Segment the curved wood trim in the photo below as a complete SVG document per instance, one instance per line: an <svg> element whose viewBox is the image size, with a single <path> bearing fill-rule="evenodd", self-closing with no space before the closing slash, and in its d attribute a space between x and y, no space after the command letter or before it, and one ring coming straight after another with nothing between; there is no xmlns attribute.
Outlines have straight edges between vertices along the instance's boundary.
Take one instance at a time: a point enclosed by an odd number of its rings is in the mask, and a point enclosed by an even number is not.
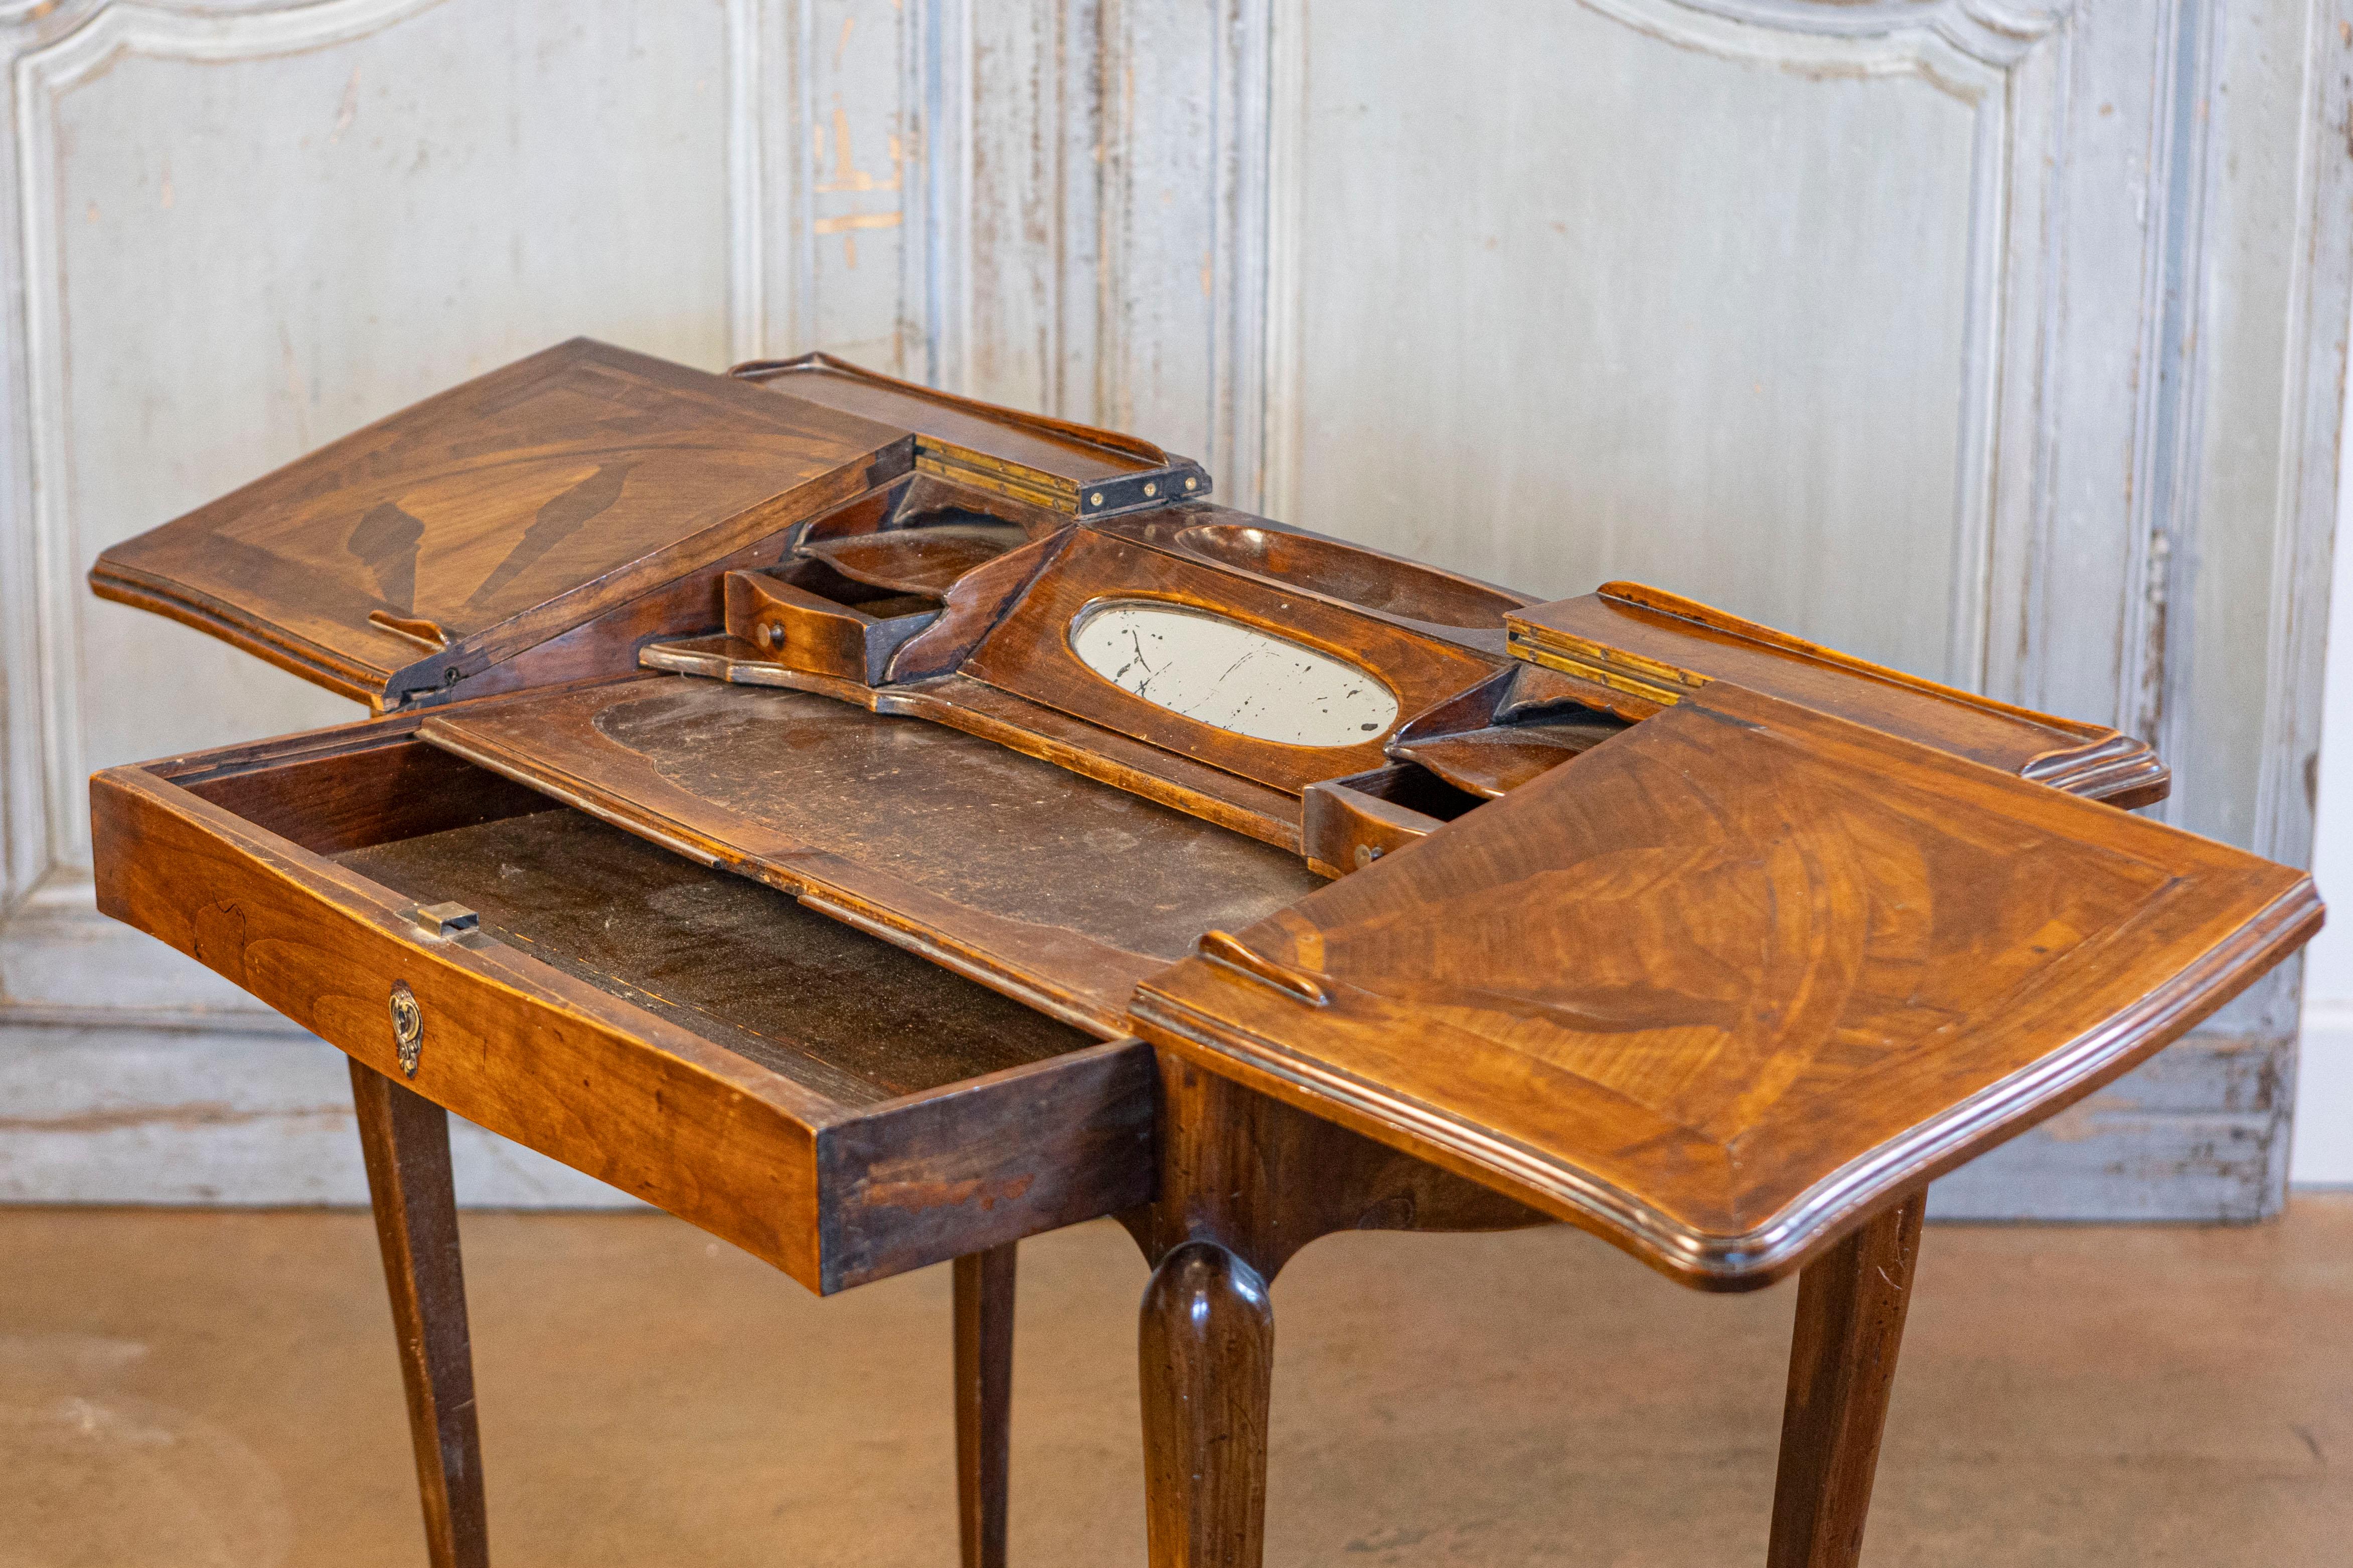
<svg viewBox="0 0 2353 1568"><path fill-rule="evenodd" d="M2019 722L2050 733L2055 743L2018 766L2020 777L2128 808L2164 799L2170 772L2147 744L2105 726L2055 716L1870 661L1662 589L1628 581L1612 581L1596 590L1597 598L1671 619L1816 666ZM1719 678L1765 686L1754 678L1690 668L1616 647L1606 638L1546 624L1537 605L1506 617L1515 657L1604 689L1609 710L1636 721L1683 699Z"/></svg>
<svg viewBox="0 0 2353 1568"><path fill-rule="evenodd" d="M1169 454L1154 444L1133 436L1009 408L882 374L820 351L788 358L748 361L730 367L727 375L759 384L797 374L826 373L860 380L994 423L1027 430L1042 432L1095 447L1153 468L1166 467L1173 461Z"/></svg>
<svg viewBox="0 0 2353 1568"><path fill-rule="evenodd" d="M1242 1034L1230 1020L1211 1020L1167 996L1140 989L1129 1015L1151 1042L1212 1063L1216 1071L1474 1180L1603 1237L1683 1283L1708 1289L1745 1290L1768 1284L1805 1263L1902 1189L1932 1179L2099 1089L2187 1032L2316 931L2324 910L2309 877L2303 878L2163 986L2026 1068L1907 1129L1818 1182L1760 1223L1738 1233L1712 1233L1681 1223L1638 1194L1372 1082L1291 1053L1275 1041Z"/></svg>
<svg viewBox="0 0 2353 1568"><path fill-rule="evenodd" d="M169 584L129 569L111 567L103 558L87 575L94 596L160 615L225 641L272 665L341 695L368 704L372 711L383 712L385 694L396 671L358 664L237 612L234 606L181 584Z"/></svg>
<svg viewBox="0 0 2353 1568"><path fill-rule="evenodd" d="M2045 727L2093 737L2105 737L2114 733L2104 727L2060 718L1864 659L1665 590L1627 580L1603 583L1597 591L1602 596L1672 616L1859 674L1973 707L2001 713Z"/></svg>
<svg viewBox="0 0 2353 1568"><path fill-rule="evenodd" d="M2169 792L2170 770L2147 745L2118 732L2088 747L2055 751L2031 760L2020 773L2023 778L2125 808L2151 805L2165 798Z"/></svg>

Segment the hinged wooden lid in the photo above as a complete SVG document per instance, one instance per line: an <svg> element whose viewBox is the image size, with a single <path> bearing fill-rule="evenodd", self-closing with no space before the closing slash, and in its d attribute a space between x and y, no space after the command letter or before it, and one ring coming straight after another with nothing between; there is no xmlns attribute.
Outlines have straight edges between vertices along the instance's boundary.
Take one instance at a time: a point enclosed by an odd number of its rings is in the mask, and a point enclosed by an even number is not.
<svg viewBox="0 0 2353 1568"><path fill-rule="evenodd" d="M1140 437L996 405L889 377L824 353L815 352L788 360L752 362L734 367L729 374L792 396L916 431L918 468L925 472L1071 516L1100 517L1208 499L1210 477L1192 459L1170 454Z"/></svg>
<svg viewBox="0 0 2353 1568"><path fill-rule="evenodd" d="M396 413L189 514L104 552L90 574L94 592L192 624L380 710L444 690L910 469L914 438L905 428L578 338Z"/></svg>
<svg viewBox="0 0 2353 1568"><path fill-rule="evenodd" d="M1568 678L1579 700L1629 719L1641 719L1722 679L1921 742L2075 794L2129 807L2161 801L2169 790L2169 772L2148 746L2105 727L2048 715L1880 666L1657 588L1612 581L1590 595L1515 609L1506 618L1513 655Z"/></svg>
<svg viewBox="0 0 2353 1568"><path fill-rule="evenodd" d="M1716 679L1542 776L1254 925L1203 938L1198 955L1142 984L1131 1009L1141 1033L1213 1068L1592 1229L1691 1283L1736 1289L1783 1274L1883 1204L2093 1090L2179 1035L2318 929L2321 909L2308 877L2252 855L1855 723Z"/></svg>

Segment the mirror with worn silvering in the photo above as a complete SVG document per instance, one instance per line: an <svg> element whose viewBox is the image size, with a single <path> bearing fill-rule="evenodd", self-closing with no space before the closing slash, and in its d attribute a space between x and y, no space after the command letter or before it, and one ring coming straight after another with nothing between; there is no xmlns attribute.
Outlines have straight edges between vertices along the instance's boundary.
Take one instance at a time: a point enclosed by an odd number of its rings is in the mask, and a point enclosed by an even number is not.
<svg viewBox="0 0 2353 1568"><path fill-rule="evenodd" d="M1103 602L1083 610L1072 624L1069 642L1082 662L1100 677L1147 701L1205 725L1263 741L1311 747L1360 746L1388 731L1398 721L1398 700L1377 678L1353 665L1224 616L1159 601L1130 599Z"/></svg>

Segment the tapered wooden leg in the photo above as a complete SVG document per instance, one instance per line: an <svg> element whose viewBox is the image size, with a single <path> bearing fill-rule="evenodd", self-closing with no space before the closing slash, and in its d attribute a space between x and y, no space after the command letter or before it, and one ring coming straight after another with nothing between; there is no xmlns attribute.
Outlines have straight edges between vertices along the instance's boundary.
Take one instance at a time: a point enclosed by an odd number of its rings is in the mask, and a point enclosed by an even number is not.
<svg viewBox="0 0 2353 1568"><path fill-rule="evenodd" d="M1801 1279L1780 1447L1768 1568L1852 1568L1859 1560L1879 1447L1910 1296L1926 1197L1917 1195L1870 1222L1803 1271Z"/></svg>
<svg viewBox="0 0 2353 1568"><path fill-rule="evenodd" d="M432 1568L486 1568L488 1558L484 1496L446 1113L442 1109L355 1060L349 1064L372 1200L399 1345Z"/></svg>
<svg viewBox="0 0 2353 1568"><path fill-rule="evenodd" d="M1151 1568L1260 1568L1262 1550L1274 1322L1266 1287L1250 1265L1214 1243L1196 1241L1177 1247L1160 1262L1144 1295L1139 1330Z"/></svg>
<svg viewBox="0 0 2353 1568"><path fill-rule="evenodd" d="M1017 1246L1010 1243L954 1260L954 1335L959 1520L964 1568L1006 1568L1013 1334L1015 1319Z"/></svg>

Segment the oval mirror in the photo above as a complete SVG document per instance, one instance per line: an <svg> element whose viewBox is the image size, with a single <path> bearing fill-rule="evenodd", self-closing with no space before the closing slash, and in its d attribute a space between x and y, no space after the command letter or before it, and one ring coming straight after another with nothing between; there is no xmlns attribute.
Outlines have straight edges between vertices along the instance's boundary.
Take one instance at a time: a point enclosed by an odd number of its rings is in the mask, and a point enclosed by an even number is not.
<svg viewBox="0 0 2353 1568"><path fill-rule="evenodd" d="M1073 623L1070 641L1078 657L1095 673L1141 699L1208 726L1264 741L1315 747L1355 746L1374 741L1396 723L1398 700L1380 680L1356 667L1225 617L1157 601L1124 600L1092 605Z"/></svg>

